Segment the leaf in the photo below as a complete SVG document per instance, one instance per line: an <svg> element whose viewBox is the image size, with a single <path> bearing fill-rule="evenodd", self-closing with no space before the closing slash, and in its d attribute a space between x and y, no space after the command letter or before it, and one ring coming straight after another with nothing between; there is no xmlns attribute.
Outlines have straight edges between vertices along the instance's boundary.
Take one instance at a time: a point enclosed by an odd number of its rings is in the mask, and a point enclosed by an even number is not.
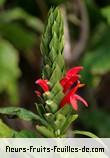
<svg viewBox="0 0 110 158"><path fill-rule="evenodd" d="M43 118L44 118L44 114L46 113L45 109L42 104L39 104L35 103L38 115Z"/></svg>
<svg viewBox="0 0 110 158"><path fill-rule="evenodd" d="M58 110L55 114L55 115L60 114L65 115L63 116L67 116L70 112L73 112L73 110L72 106L68 105L65 105L65 106Z"/></svg>
<svg viewBox="0 0 110 158"><path fill-rule="evenodd" d="M3 114L8 115L15 116L23 120L28 121L36 120L40 120L40 117L32 112L22 108L16 107L9 107L5 108L0 108L0 113Z"/></svg>
<svg viewBox="0 0 110 158"><path fill-rule="evenodd" d="M101 11L102 15L107 19L109 26L110 24L110 4L109 6L102 8Z"/></svg>
<svg viewBox="0 0 110 158"><path fill-rule="evenodd" d="M10 115L15 117L15 116L19 118L20 119L27 121L38 121L44 125L46 125L48 128L49 125L46 121L46 120L37 115L30 111L23 108L15 107L8 107L6 108L0 108L0 112L1 114Z"/></svg>
<svg viewBox="0 0 110 158"><path fill-rule="evenodd" d="M8 23L15 20L24 20L25 23L30 27L38 32L40 32L40 34L43 30L43 24L41 20L36 17L29 15L27 12L20 8L14 8L12 9L6 10L0 14L0 21L3 23Z"/></svg>
<svg viewBox="0 0 110 158"><path fill-rule="evenodd" d="M110 43L109 45L110 37L110 31L109 27L105 27L107 28L103 30L103 33L101 33L102 35L97 44L94 48L90 49L85 55L83 59L83 65L85 69L84 73L83 71L82 73L82 77L88 84L89 85L91 86L92 85L97 86L97 84L95 85L94 83L95 75L97 77L95 81L97 80L99 82L95 82L95 83L99 83L100 79L100 76L104 74L109 72L110 70L110 60L109 62L110 56Z"/></svg>
<svg viewBox="0 0 110 158"><path fill-rule="evenodd" d="M95 138L96 142L97 141L101 144L108 150L107 147L101 139L94 134L90 132L86 131L75 130L74 129L73 134L83 135L91 138Z"/></svg>
<svg viewBox="0 0 110 158"><path fill-rule="evenodd" d="M18 103L19 95L18 97L17 86L17 79L19 78L20 74L20 70L18 66L19 62L18 53L16 49L7 41L2 39L0 39L0 93L4 91L6 91L10 98L11 102L13 105Z"/></svg>
<svg viewBox="0 0 110 158"><path fill-rule="evenodd" d="M30 32L21 25L16 23L17 24L13 23L9 23L7 26L7 23L1 23L0 26L0 34L8 40L16 47L20 49L27 49L33 47L36 41L36 37L34 33Z"/></svg>
<svg viewBox="0 0 110 158"><path fill-rule="evenodd" d="M98 138L95 134L91 133L92 132L84 131L74 130L73 133L74 134L84 135L92 138Z"/></svg>
<svg viewBox="0 0 110 158"><path fill-rule="evenodd" d="M94 30L95 26L96 28L98 24L99 25L103 20L104 22L104 17L102 15L98 6L97 6L95 1L91 0L85 0L85 2L87 9L89 17L91 29Z"/></svg>
<svg viewBox="0 0 110 158"><path fill-rule="evenodd" d="M0 138L4 138L9 137L7 138L11 137L12 137L12 135L16 132L10 128L4 123L3 122L0 118Z"/></svg>
<svg viewBox="0 0 110 158"><path fill-rule="evenodd" d="M53 113L55 113L56 112L58 108L58 104L57 104L52 100L47 100L46 102L46 106L49 107L50 111Z"/></svg>
<svg viewBox="0 0 110 158"><path fill-rule="evenodd" d="M45 118L52 128L55 129L55 123L54 120L55 122L55 118L54 114L50 113L47 113L43 116L45 116Z"/></svg>
<svg viewBox="0 0 110 158"><path fill-rule="evenodd" d="M65 122L61 130L62 134L63 132L64 134L69 127L78 117L78 115L76 114L72 115L68 115L68 117L67 117Z"/></svg>
<svg viewBox="0 0 110 158"><path fill-rule="evenodd" d="M6 1L7 0L0 0L0 7L2 7Z"/></svg>
<svg viewBox="0 0 110 158"><path fill-rule="evenodd" d="M28 130L22 130L22 131L14 133L13 138L36 138L37 136L35 132Z"/></svg>
<svg viewBox="0 0 110 158"><path fill-rule="evenodd" d="M55 136L53 132L53 131L50 130L44 126L41 126L37 125L36 128L39 133L48 138L54 138Z"/></svg>
<svg viewBox="0 0 110 158"><path fill-rule="evenodd" d="M65 121L66 123L66 117L60 113L59 112L56 116L56 121L55 122L57 130L60 129L58 130L62 129L62 126L63 128Z"/></svg>

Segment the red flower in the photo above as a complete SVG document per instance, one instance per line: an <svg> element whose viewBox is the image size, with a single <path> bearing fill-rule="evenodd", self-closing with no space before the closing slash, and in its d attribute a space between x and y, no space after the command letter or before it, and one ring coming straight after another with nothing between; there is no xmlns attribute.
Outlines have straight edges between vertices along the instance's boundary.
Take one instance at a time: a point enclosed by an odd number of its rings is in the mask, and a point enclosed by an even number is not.
<svg viewBox="0 0 110 158"><path fill-rule="evenodd" d="M78 100L82 102L87 108L88 106L88 104L83 98L76 94L74 94L74 95L70 97L70 103L71 103L73 108L76 110L78 110L78 106L77 102Z"/></svg>
<svg viewBox="0 0 110 158"><path fill-rule="evenodd" d="M75 67L69 70L66 74L66 75L60 82L63 88L64 93L66 93L66 94L62 100L60 104L62 108L65 104L71 104L74 109L77 110L78 110L78 106L77 102L78 100L81 101L87 108L88 104L87 103L83 98L76 94L77 90L85 84L80 84L80 81L78 80L80 77L80 75L78 75L79 71L83 69L84 68L80 66L76 66L78 67ZM76 86L74 86L71 90L72 85L76 82L77 82Z"/></svg>
<svg viewBox="0 0 110 158"><path fill-rule="evenodd" d="M49 91L48 80L38 79L35 83L39 85L43 90L44 92ZM38 91L35 92L39 95L40 95L40 92Z"/></svg>
<svg viewBox="0 0 110 158"><path fill-rule="evenodd" d="M83 69L84 68L80 66L76 66L78 67L75 67L69 70L66 74L66 75L60 82L63 88L64 94L68 89L69 88L80 78L80 75L77 74L79 71Z"/></svg>
<svg viewBox="0 0 110 158"><path fill-rule="evenodd" d="M78 100L82 102L87 108L88 106L87 102L83 99L83 98L76 94L76 92L78 89L79 88L83 86L83 84L80 84L79 80L77 84L74 88L73 88L65 95L60 104L61 106L62 107L67 104L71 104L74 109L77 110L78 110L78 106L77 102Z"/></svg>
<svg viewBox="0 0 110 158"><path fill-rule="evenodd" d="M61 86L62 84L64 94L65 94L64 98L61 101L60 106L62 107L66 105L67 104L71 104L74 109L77 110L78 110L78 106L77 101L81 101L87 108L88 106L87 102L83 99L83 98L76 94L77 90L81 87L85 85L84 84L80 84L79 77L80 79L80 75L78 74L80 71L81 70L84 68L80 66L76 66L78 67L75 67L71 69L67 72L65 77L60 81ZM36 81L36 85L37 83L42 88L44 92L49 91L48 80L39 79ZM34 92L38 95L36 96L41 96L41 93L39 91L36 91Z"/></svg>

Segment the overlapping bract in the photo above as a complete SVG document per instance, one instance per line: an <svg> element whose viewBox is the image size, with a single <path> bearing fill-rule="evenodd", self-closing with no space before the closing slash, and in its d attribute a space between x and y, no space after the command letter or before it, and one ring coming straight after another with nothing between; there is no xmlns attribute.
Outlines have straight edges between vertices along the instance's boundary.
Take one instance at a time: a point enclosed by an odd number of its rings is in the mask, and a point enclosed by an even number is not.
<svg viewBox="0 0 110 158"><path fill-rule="evenodd" d="M65 72L65 67L63 54L64 44L64 34L63 19L60 11L59 8L51 8L49 12L49 14L47 24L44 30L44 33L42 37L41 46L41 50L43 58L42 77L42 79L47 80L48 80L48 83L50 83L51 89L50 93L45 93L45 100L46 106L48 109L48 105L50 110L49 112L55 112L58 110L60 101L64 95L62 89L62 87L59 82L63 76ZM57 106L56 107L54 110L53 105Z"/></svg>

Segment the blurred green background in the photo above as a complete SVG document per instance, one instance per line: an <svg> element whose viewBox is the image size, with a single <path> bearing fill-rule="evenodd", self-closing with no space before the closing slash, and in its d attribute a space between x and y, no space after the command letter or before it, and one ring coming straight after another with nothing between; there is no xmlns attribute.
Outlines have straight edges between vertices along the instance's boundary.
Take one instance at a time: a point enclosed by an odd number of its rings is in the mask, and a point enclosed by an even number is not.
<svg viewBox="0 0 110 158"><path fill-rule="evenodd" d="M73 127L75 129L89 130L94 133L100 137L110 137L110 1L108 0L39 0L0 0L0 107L13 106L20 106L34 111L34 105L36 98L34 91L36 89L35 80L41 76L40 72L42 67L42 59L40 51L40 42L45 22L47 18L49 8L53 5L56 5L60 3L61 10L64 17L65 39L65 44L64 55L67 67L68 68L78 65L83 65L84 69L82 73L82 77L81 79L86 85L79 93L87 100L89 104L88 110L81 106L79 112L79 119ZM4 117L4 121L11 127L18 130L28 128L28 129L33 128L31 124L8 118Z"/></svg>

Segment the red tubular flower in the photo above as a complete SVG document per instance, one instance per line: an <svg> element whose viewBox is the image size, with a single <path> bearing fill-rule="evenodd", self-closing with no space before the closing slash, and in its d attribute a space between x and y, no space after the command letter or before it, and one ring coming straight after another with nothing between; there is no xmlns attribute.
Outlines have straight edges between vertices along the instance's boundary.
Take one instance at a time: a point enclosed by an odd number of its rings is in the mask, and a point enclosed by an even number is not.
<svg viewBox="0 0 110 158"><path fill-rule="evenodd" d="M66 75L60 82L63 88L64 92L65 93L80 77L80 75L78 75L79 71L80 71L84 68L82 66L78 66L76 67L75 67L69 70L66 74Z"/></svg>
<svg viewBox="0 0 110 158"><path fill-rule="evenodd" d="M48 80L38 79L35 83L39 85L44 91L44 92L49 91ZM38 91L37 90L37 92L38 92Z"/></svg>
<svg viewBox="0 0 110 158"><path fill-rule="evenodd" d="M70 102L72 106L75 110L78 110L78 105L77 101L79 100L80 101L87 107L88 107L88 104L83 98L76 94L72 95L74 96L70 96Z"/></svg>
<svg viewBox="0 0 110 158"><path fill-rule="evenodd" d="M76 102L81 101L87 108L88 106L88 105L86 101L80 96L76 94L77 90L81 87L85 85L84 84L80 84L79 77L80 79L80 75L78 73L84 68L80 66L76 66L78 67L75 67L71 69L67 72L65 77L60 81L61 86L62 84L64 94L65 94L64 98L61 101L60 106L62 107L66 105L67 104L71 104L74 109L77 110L78 110L78 103ZM39 79L36 81L36 85L37 84L42 88L44 92L49 91L48 80ZM41 92L37 91L34 92L38 95L36 96L41 96Z"/></svg>
<svg viewBox="0 0 110 158"><path fill-rule="evenodd" d="M79 79L79 76L78 75L74 75L74 76L69 79L70 80L66 79L62 79L61 82L60 82L63 88L63 92L65 93L75 82Z"/></svg>
<svg viewBox="0 0 110 158"><path fill-rule="evenodd" d="M80 81L78 80L80 77L80 75L78 75L78 72L84 68L80 66L77 66L77 67L70 69L66 74L66 75L60 82L63 88L64 93L66 93L68 89L69 92L65 95L60 104L62 108L65 104L71 104L74 109L77 110L78 110L78 106L77 101L81 101L87 108L88 106L87 102L83 99L83 98L76 94L77 90L81 87L85 85L84 84L80 84ZM76 86L75 86L71 89L70 90L71 86L76 82L77 82Z"/></svg>
<svg viewBox="0 0 110 158"><path fill-rule="evenodd" d="M83 68L82 66L77 66L75 67L70 69L66 74L66 78L70 78L68 77L72 78L70 77L80 72Z"/></svg>
<svg viewBox="0 0 110 158"><path fill-rule="evenodd" d="M68 95L65 95L60 104L62 108L65 104L71 103L70 102L70 98L73 94L74 95L78 88L78 84L77 86L70 90L67 94Z"/></svg>

